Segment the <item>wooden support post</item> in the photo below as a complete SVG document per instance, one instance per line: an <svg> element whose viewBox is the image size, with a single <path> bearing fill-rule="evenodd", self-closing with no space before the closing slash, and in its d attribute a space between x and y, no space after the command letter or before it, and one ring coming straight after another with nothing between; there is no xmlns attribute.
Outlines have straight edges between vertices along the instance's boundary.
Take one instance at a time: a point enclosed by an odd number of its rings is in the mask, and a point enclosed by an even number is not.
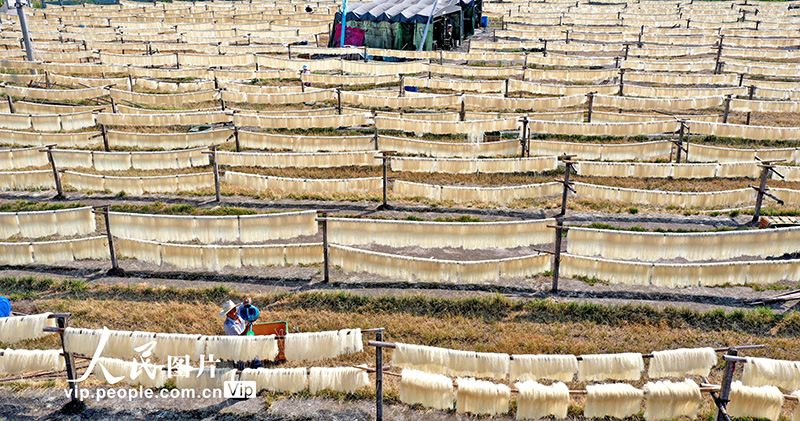
<svg viewBox="0 0 800 421"><path fill-rule="evenodd" d="M460 104L459 121L466 121L466 117L465 102L462 95Z"/></svg>
<svg viewBox="0 0 800 421"><path fill-rule="evenodd" d="M729 115L730 110L730 106L731 100L732 98L730 94L729 94L725 96L724 103L723 123L727 123Z"/></svg>
<svg viewBox="0 0 800 421"><path fill-rule="evenodd" d="M762 161L759 165L762 169L759 186L757 189L751 185L750 187L756 190L757 194L754 215L751 223L755 224L759 222L762 205L764 196L768 196L775 200L780 204L785 204L782 200L773 195L768 192L767 181L771 173L774 173L784 180L786 178L774 169L775 163L784 161L785 159L768 161L763 161L756 157L757 160Z"/></svg>
<svg viewBox="0 0 800 421"><path fill-rule="evenodd" d="M563 183L564 186L562 194L562 200L561 211L559 216L566 216L567 205L568 193L571 189L574 193L574 190L571 186L570 177L573 167L574 162L570 161L578 155L566 155L566 154L561 157L565 165L565 175L563 181L559 180Z"/></svg>
<svg viewBox="0 0 800 421"><path fill-rule="evenodd" d="M292 60L291 48L291 44L289 44L288 46L287 44L287 49L288 59Z"/></svg>
<svg viewBox="0 0 800 421"><path fill-rule="evenodd" d="M382 204L376 209L381 210L388 210L393 208L388 204L388 169L389 161L391 158L390 154L395 151L384 151L379 155L375 156L375 159L382 159Z"/></svg>
<svg viewBox="0 0 800 421"><path fill-rule="evenodd" d="M377 123L374 123L374 133L373 136L374 148L376 151L379 150L379 130L377 126ZM373 110L373 122L375 122L375 120L377 116L377 112Z"/></svg>
<svg viewBox="0 0 800 421"><path fill-rule="evenodd" d="M337 101L337 114L340 115L342 114L342 108L341 89L339 88L336 89Z"/></svg>
<svg viewBox="0 0 800 421"><path fill-rule="evenodd" d="M219 94L221 105L222 111L225 111L226 109L226 103L223 96L223 90L219 90Z"/></svg>
<svg viewBox="0 0 800 421"><path fill-rule="evenodd" d="M740 73L739 76L738 82L738 86L743 86L744 73Z"/></svg>
<svg viewBox="0 0 800 421"><path fill-rule="evenodd" d="M505 82L505 90L504 97L508 98L509 96L509 79L506 79Z"/></svg>
<svg viewBox="0 0 800 421"><path fill-rule="evenodd" d="M526 75L525 75L528 63L528 53L526 52L524 56L523 68L521 69L523 70L522 75L522 81L525 81L526 79Z"/></svg>
<svg viewBox="0 0 800 421"><path fill-rule="evenodd" d="M215 198L218 203L221 201L220 182L219 168L218 161L216 153L216 145L212 145L211 148L213 162L213 166L215 189Z"/></svg>
<svg viewBox="0 0 800 421"><path fill-rule="evenodd" d="M559 289L559 281L561 257L561 253L563 233L563 217L556 217L555 237L554 254L552 282L551 287L551 292L557 293Z"/></svg>
<svg viewBox="0 0 800 421"><path fill-rule="evenodd" d="M543 39L543 57L547 57L547 39Z"/></svg>
<svg viewBox="0 0 800 421"><path fill-rule="evenodd" d="M56 325L59 329L59 334L61 339L63 354L65 361L66 374L68 382L68 386L70 391L70 404L73 405L80 404L77 377L76 362L73 354L66 349L64 338L64 331L68 326L68 319L69 315L59 315L56 319Z"/></svg>
<svg viewBox="0 0 800 421"><path fill-rule="evenodd" d="M327 231L327 227L328 211L320 211L318 220L322 222L321 231L322 229L323 243L323 282L328 283L329 281L329 251Z"/></svg>
<svg viewBox="0 0 800 421"><path fill-rule="evenodd" d="M405 95L405 78L404 74L400 74L399 77L399 82L400 80L399 87L399 97L404 97Z"/></svg>
<svg viewBox="0 0 800 421"><path fill-rule="evenodd" d="M677 148L676 157L676 163L681 163L681 154L684 149L684 141L686 133L686 128L687 126L685 120L680 120L679 138L676 144ZM687 157L688 162L688 156Z"/></svg>
<svg viewBox="0 0 800 421"><path fill-rule="evenodd" d="M107 275L125 277L125 271L119 267L114 239L111 233L109 213L109 208L108 204L103 206L100 206L93 209L93 213L103 215L106 228L106 233L112 267L107 273Z"/></svg>
<svg viewBox="0 0 800 421"><path fill-rule="evenodd" d="M443 65L443 50L440 50L439 59L439 64L442 65Z"/></svg>
<svg viewBox="0 0 800 421"><path fill-rule="evenodd" d="M376 390L376 421L383 421L383 347L376 347ZM376 332L376 341L381 342L384 340L384 332L380 330Z"/></svg>
<svg viewBox="0 0 800 421"><path fill-rule="evenodd" d="M624 56L624 60L627 60L629 56L630 44L625 43L627 44L625 44Z"/></svg>
<svg viewBox="0 0 800 421"><path fill-rule="evenodd" d="M749 100L753 100L756 88L756 86L752 85L748 87L748 98ZM751 123L751 113L752 112L748 111L746 117L746 125L750 125Z"/></svg>
<svg viewBox="0 0 800 421"><path fill-rule="evenodd" d="M7 96L7 100L9 107L9 111L11 114L15 113L14 104L12 97L8 94L6 94Z"/></svg>
<svg viewBox="0 0 800 421"><path fill-rule="evenodd" d="M565 32L565 44L569 44L570 43L570 39L569 34L570 36L570 31L568 28Z"/></svg>
<svg viewBox="0 0 800 421"><path fill-rule="evenodd" d="M720 74L721 70L720 61L722 56L723 46L724 34L720 34L718 43L716 56L715 60L716 64L715 65L715 69L714 73L716 74Z"/></svg>
<svg viewBox="0 0 800 421"><path fill-rule="evenodd" d="M528 145L529 123L529 118L527 114L521 118L522 126L521 130L520 137L521 157L525 157L527 151L529 155Z"/></svg>
<svg viewBox="0 0 800 421"><path fill-rule="evenodd" d="M176 56L176 68L179 69L180 69L179 53L176 52L175 54Z"/></svg>
<svg viewBox="0 0 800 421"><path fill-rule="evenodd" d="M234 133L233 133L235 144L235 151L240 153L241 149L239 135L239 131L238 127L234 127Z"/></svg>
<svg viewBox="0 0 800 421"><path fill-rule="evenodd" d="M592 122L593 109L593 105L595 92L589 92L587 95L587 102L588 108L587 113L588 123Z"/></svg>
<svg viewBox="0 0 800 421"><path fill-rule="evenodd" d="M624 96L624 75L625 69L620 68L619 73L619 96Z"/></svg>
<svg viewBox="0 0 800 421"><path fill-rule="evenodd" d="M46 145L44 149L40 149L39 152L47 153L48 160L51 165L51 167L53 174L55 186L56 186L57 194L53 199L63 199L64 197L62 184L59 171L56 164L52 154L52 149L57 145L53 144L54 145Z"/></svg>
<svg viewBox="0 0 800 421"><path fill-rule="evenodd" d="M103 140L104 148L105 151L108 152L110 151L110 146L109 144L107 130L106 125L102 124L104 125L101 125L101 132Z"/></svg>
<svg viewBox="0 0 800 421"><path fill-rule="evenodd" d="M115 100L112 95L112 97L110 97L111 104L112 108L112 113L116 113L118 112L117 107Z"/></svg>
<svg viewBox="0 0 800 421"><path fill-rule="evenodd" d="M51 83L48 71L45 71L45 75L46 87L47 89L51 89Z"/></svg>
<svg viewBox="0 0 800 421"><path fill-rule="evenodd" d="M726 360L721 387L718 398L714 401L718 408L715 418L716 421L730 421L726 411L729 400L732 382L735 370L736 362ZM738 350L735 348L731 348L726 355L734 356L738 356Z"/></svg>

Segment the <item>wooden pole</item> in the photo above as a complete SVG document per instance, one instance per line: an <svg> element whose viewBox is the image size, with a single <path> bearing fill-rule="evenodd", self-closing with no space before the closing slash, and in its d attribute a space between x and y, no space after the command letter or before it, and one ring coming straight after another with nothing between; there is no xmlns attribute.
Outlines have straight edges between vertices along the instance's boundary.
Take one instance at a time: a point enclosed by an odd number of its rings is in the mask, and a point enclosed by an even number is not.
<svg viewBox="0 0 800 421"><path fill-rule="evenodd" d="M587 117L588 119L588 123L592 122L593 109L593 105L595 92L589 92L587 95L588 101L587 99L588 109Z"/></svg>
<svg viewBox="0 0 800 421"><path fill-rule="evenodd" d="M211 151L213 162L213 166L215 189L215 196L216 202L220 202L221 200L220 185L220 181L219 168L216 151L217 153L216 145L211 145Z"/></svg>
<svg viewBox="0 0 800 421"><path fill-rule="evenodd" d="M748 98L749 100L753 100L756 88L756 86L752 85L748 87ZM748 111L746 117L746 125L750 125L751 123L751 113L752 112Z"/></svg>
<svg viewBox="0 0 800 421"><path fill-rule="evenodd" d="M723 46L724 34L720 34L719 38L718 45L715 62L716 62L715 66L715 70L714 73L718 75L721 71L720 62L722 54ZM687 26L688 28L688 23Z"/></svg>
<svg viewBox="0 0 800 421"><path fill-rule="evenodd" d="M399 88L399 97L404 97L405 95L405 81L404 77L406 77L402 74L400 74L399 77L400 81Z"/></svg>
<svg viewBox="0 0 800 421"><path fill-rule="evenodd" d="M572 190L570 180L570 176L572 169L573 162L570 160L577 155L564 155L565 170L565 174L564 178L562 182L564 186L562 196L561 212L560 212L559 216L565 216L566 214L568 194L569 190Z"/></svg>
<svg viewBox="0 0 800 421"><path fill-rule="evenodd" d="M762 172L760 176L760 181L759 188L757 192L756 202L755 207L754 214L751 222L754 224L759 222L761 210L763 203L763 199L765 191L766 193L768 175L770 174L770 166L762 166Z"/></svg>
<svg viewBox="0 0 800 421"><path fill-rule="evenodd" d="M110 151L110 147L108 139L108 135L106 125L102 124L104 125L101 125L101 132L103 140L104 145L104 149L107 153L108 152Z"/></svg>
<svg viewBox="0 0 800 421"><path fill-rule="evenodd" d="M561 256L563 224L563 217L557 217L556 220L555 236L554 257L552 281L551 288L551 292L557 293L559 289L559 280Z"/></svg>
<svg viewBox="0 0 800 421"><path fill-rule="evenodd" d="M730 421L726 411L729 400L731 388L731 383L732 383L735 370L736 362L726 360L724 372L718 399L715 402L718 408L715 418L716 421ZM738 349L732 348L728 351L727 355L734 356L738 355Z"/></svg>
<svg viewBox="0 0 800 421"><path fill-rule="evenodd" d="M13 100L11 96L7 94L7 100L9 107L9 111L11 114L15 113L14 105Z"/></svg>
<svg viewBox="0 0 800 421"><path fill-rule="evenodd" d="M460 105L459 120L463 122L464 121L466 121L466 117L465 102L462 95Z"/></svg>
<svg viewBox="0 0 800 421"><path fill-rule="evenodd" d="M235 144L235 148L236 152L240 152L241 150L239 136L239 131L238 127L234 127L234 135L233 133Z"/></svg>
<svg viewBox="0 0 800 421"><path fill-rule="evenodd" d="M376 399L376 421L383 421L383 347L376 347ZM376 341L381 343L384 339L384 332L381 330L376 333Z"/></svg>
<svg viewBox="0 0 800 421"><path fill-rule="evenodd" d="M106 233L112 267L107 273L107 275L125 277L125 271L119 267L114 239L111 233L109 211L109 206L107 205L94 208L92 213L103 215L106 228Z"/></svg>
<svg viewBox="0 0 800 421"><path fill-rule="evenodd" d="M56 164L52 154L52 149L57 145L48 145L44 147L47 149L40 149L40 152L44 152L47 153L48 161L50 162L53 174L55 186L56 186L57 194L53 199L63 199L64 197L62 184L59 171Z"/></svg>
<svg viewBox="0 0 800 421"><path fill-rule="evenodd" d="M619 70L619 96L624 96L624 75L625 69L621 68Z"/></svg>
<svg viewBox="0 0 800 421"><path fill-rule="evenodd" d="M526 152L528 148L527 143L527 138L528 126L529 122L528 115L525 115L522 119L522 129L520 138L521 152L521 157L525 157Z"/></svg>
<svg viewBox="0 0 800 421"><path fill-rule="evenodd" d="M337 98L337 114L340 115L342 114L342 104L341 93L341 89L337 88L336 90Z"/></svg>
<svg viewBox="0 0 800 421"><path fill-rule="evenodd" d="M509 79L506 79L505 82L505 90L504 97L508 98L509 96Z"/></svg>
<svg viewBox="0 0 800 421"><path fill-rule="evenodd" d="M676 159L676 163L680 163L681 161L681 155L683 148L683 146L685 135L686 122L682 121L680 123L679 137L677 146ZM688 156L687 159L688 161Z"/></svg>
<svg viewBox="0 0 800 421"><path fill-rule="evenodd" d="M394 151L384 151L380 154L374 158L382 160L382 204L376 209L381 210L387 210L392 208L388 203L388 164L391 157L390 152Z"/></svg>
<svg viewBox="0 0 800 421"><path fill-rule="evenodd" d="M68 327L68 319L69 315L59 315L56 319L56 325L61 330L59 334L61 339L64 359L65 359L66 374L70 393L70 401L72 405L78 404L80 402L79 397L78 382L74 380L78 379L76 367L76 362L73 354L66 349L64 338L64 331L62 331Z"/></svg>
<svg viewBox="0 0 800 421"><path fill-rule="evenodd" d="M730 111L731 95L729 94L725 96L724 103L723 123L727 123Z"/></svg>
<svg viewBox="0 0 800 421"><path fill-rule="evenodd" d="M327 231L327 224L328 212L324 211L319 213L321 214L319 219L322 223L323 249L323 263L324 267L323 274L323 281L328 284L329 280L329 251Z"/></svg>

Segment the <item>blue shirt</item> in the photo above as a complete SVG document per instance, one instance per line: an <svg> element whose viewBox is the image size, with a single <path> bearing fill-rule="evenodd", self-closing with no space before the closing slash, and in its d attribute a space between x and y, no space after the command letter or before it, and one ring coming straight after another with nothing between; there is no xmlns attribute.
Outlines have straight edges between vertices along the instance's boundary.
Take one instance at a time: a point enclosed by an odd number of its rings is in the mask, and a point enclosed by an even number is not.
<svg viewBox="0 0 800 421"><path fill-rule="evenodd" d="M223 326L226 335L240 335L244 332L246 327L244 323L241 319L233 319L227 316Z"/></svg>
<svg viewBox="0 0 800 421"><path fill-rule="evenodd" d="M9 317L11 313L11 307L10 302L7 297L0 296L0 318L7 317Z"/></svg>

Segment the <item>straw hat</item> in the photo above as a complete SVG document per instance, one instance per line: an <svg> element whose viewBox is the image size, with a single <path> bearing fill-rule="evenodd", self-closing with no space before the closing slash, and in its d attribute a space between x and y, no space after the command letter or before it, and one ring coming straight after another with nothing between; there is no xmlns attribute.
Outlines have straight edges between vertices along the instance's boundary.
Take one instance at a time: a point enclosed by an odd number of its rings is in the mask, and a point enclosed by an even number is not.
<svg viewBox="0 0 800 421"><path fill-rule="evenodd" d="M223 311L219 313L221 317L224 317L229 311L238 306L232 300L228 300L227 302L222 305Z"/></svg>

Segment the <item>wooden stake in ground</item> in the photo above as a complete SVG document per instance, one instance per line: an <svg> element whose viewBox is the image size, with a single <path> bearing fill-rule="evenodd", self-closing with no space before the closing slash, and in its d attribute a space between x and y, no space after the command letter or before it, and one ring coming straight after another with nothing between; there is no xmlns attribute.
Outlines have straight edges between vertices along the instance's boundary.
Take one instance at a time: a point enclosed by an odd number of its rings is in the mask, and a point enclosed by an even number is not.
<svg viewBox="0 0 800 421"><path fill-rule="evenodd" d="M111 233L109 213L109 208L108 204L103 206L96 207L91 211L95 214L103 215L106 228L106 233L112 267L107 273L107 275L122 277L126 277L125 271L119 267L114 239Z"/></svg>
<svg viewBox="0 0 800 421"><path fill-rule="evenodd" d="M315 220L322 223L321 228L323 240L323 282L328 283L329 281L329 251L327 231L328 210L317 210L318 216Z"/></svg>
<svg viewBox="0 0 800 421"><path fill-rule="evenodd" d="M391 157L391 153L396 151L382 151L380 155L376 155L375 159L382 159L382 204L378 206L377 210L388 210L393 208L388 204L388 164Z"/></svg>
<svg viewBox="0 0 800 421"><path fill-rule="evenodd" d="M768 193L767 180L772 173L777 174L780 178L785 179L784 176L775 170L775 164L781 162L785 161L785 159L764 161L757 157L755 158L761 162L757 165L762 168L759 187L757 188L751 185L748 186L757 191L756 203L753 218L751 221L752 224L757 224L760 218L761 208L763 204L763 199L765 195L777 201L781 205L785 204L782 200L772 194Z"/></svg>
<svg viewBox="0 0 800 421"><path fill-rule="evenodd" d="M49 163L50 162L53 174L55 186L56 186L57 194L53 199L63 199L64 197L63 189L59 171L54 160L52 153L52 149L57 145L52 144L50 145L45 145L44 149L40 149L39 152L47 153Z"/></svg>
<svg viewBox="0 0 800 421"><path fill-rule="evenodd" d="M220 181L220 172L216 153L217 153L217 145L210 145L210 151L203 151L202 154L210 155L213 162L213 168L215 187L215 199L217 203L221 202Z"/></svg>

